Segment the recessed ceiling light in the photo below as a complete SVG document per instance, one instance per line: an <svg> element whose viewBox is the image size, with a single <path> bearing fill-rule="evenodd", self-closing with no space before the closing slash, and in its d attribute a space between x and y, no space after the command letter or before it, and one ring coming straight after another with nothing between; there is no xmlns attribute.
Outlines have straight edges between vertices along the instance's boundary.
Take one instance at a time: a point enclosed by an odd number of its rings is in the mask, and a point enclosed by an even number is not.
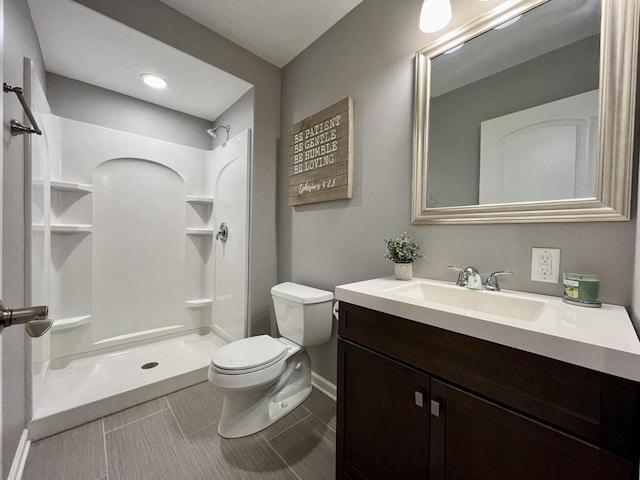
<svg viewBox="0 0 640 480"><path fill-rule="evenodd" d="M162 78L156 75L148 73L145 73L140 75L141 80L148 86L157 89L163 89L168 86L168 82Z"/></svg>
<svg viewBox="0 0 640 480"><path fill-rule="evenodd" d="M494 28L497 30L499 30L507 27L512 25L518 21L519 21L522 16L523 15L519 15L507 21L496 27Z"/></svg>

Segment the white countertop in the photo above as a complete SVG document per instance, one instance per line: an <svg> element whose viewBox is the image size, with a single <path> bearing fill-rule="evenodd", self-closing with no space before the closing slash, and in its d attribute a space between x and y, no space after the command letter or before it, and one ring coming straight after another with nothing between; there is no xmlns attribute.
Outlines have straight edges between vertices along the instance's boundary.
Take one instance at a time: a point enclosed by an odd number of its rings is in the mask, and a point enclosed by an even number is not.
<svg viewBox="0 0 640 480"><path fill-rule="evenodd" d="M569 305L557 297L504 290L499 292L473 291L479 295L506 295L543 301L547 303L534 321L517 320L497 315L486 314L426 301L399 296L393 291L398 287L420 282L436 285L453 285L449 282L415 278L410 281L397 281L392 276L349 284L336 287L335 294L337 300L346 302L425 324L500 344L635 381L640 381L640 342L625 307L603 304L601 308L591 308Z"/></svg>

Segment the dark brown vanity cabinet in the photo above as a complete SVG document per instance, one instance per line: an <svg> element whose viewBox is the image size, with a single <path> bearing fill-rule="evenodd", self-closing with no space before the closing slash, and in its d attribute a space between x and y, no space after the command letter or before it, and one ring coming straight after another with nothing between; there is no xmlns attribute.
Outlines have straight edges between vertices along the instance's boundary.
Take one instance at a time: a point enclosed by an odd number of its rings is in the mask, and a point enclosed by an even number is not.
<svg viewBox="0 0 640 480"><path fill-rule="evenodd" d="M384 479L537 480L638 479L640 393L639 384L554 360L359 307L341 303L339 328L338 369L337 479Z"/></svg>
<svg viewBox="0 0 640 480"><path fill-rule="evenodd" d="M343 402L343 412L349 412L341 418L340 436L338 449L342 452L344 462L341 468L352 475L341 478L374 479L408 479L427 478L428 473L429 423L428 413L429 393L429 376L400 364L368 350L340 340L338 348L343 381L339 380L342 391L339 401Z"/></svg>
<svg viewBox="0 0 640 480"><path fill-rule="evenodd" d="M448 384L434 379L431 384L432 398L440 407L439 415L432 418L430 425L430 479L463 479L467 480L498 479L530 480L551 479L573 480L620 479L636 478L632 476L632 462L628 462L574 437L558 431L511 410L487 401Z"/></svg>

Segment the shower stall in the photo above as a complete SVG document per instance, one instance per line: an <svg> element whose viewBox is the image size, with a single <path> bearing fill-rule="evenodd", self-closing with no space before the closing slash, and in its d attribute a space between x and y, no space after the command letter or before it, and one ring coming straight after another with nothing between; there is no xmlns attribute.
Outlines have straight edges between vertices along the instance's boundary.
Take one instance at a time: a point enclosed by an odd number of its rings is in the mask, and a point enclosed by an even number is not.
<svg viewBox="0 0 640 480"><path fill-rule="evenodd" d="M54 321L50 332L31 342L32 369L30 434L36 439L206 379L206 373L213 349L246 335L247 299L249 130L244 131L213 150L202 150L52 115L38 82L32 82L32 102L44 135L31 139L32 198L31 221L31 301L49 304L49 318ZM228 236L225 242L215 238L220 223L228 225Z"/></svg>

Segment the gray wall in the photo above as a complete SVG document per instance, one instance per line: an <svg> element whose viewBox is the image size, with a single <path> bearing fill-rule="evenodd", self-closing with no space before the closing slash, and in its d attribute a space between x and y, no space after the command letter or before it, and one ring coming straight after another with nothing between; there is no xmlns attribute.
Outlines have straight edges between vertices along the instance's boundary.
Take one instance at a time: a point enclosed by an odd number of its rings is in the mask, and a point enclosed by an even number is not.
<svg viewBox="0 0 640 480"><path fill-rule="evenodd" d="M8 127L10 118L23 119L23 110L14 94L4 96L3 123L3 255L2 298L9 306L16 307L24 305L25 296L24 287L24 225L23 218L24 142L23 137L11 137ZM25 336L23 326L13 326L2 333L2 404L2 456L3 478L7 477L16 448L26 420ZM45 85L44 64L26 0L4 0L4 32L3 81L15 86L23 86L23 57L27 56L34 61L34 70L41 83Z"/></svg>
<svg viewBox="0 0 640 480"><path fill-rule="evenodd" d="M556 50L432 99L430 105L428 187L429 195L438 200L437 206L478 205L480 169L480 122L599 88L599 34ZM450 61L455 59L453 54L444 59Z"/></svg>
<svg viewBox="0 0 640 480"><path fill-rule="evenodd" d="M353 199L294 207L288 207L288 151L286 143L281 149L278 173L278 281L291 280L331 290L337 285L392 274L392 264L383 258L384 246L382 240L406 231L417 240L426 256L414 265L414 275L453 281L456 275L445 268L448 264L475 265L484 275L492 270L511 269L516 273L503 282L504 288L560 296L560 285L530 281L531 248L537 246L561 248L561 271L593 271L601 276L601 300L629 306L631 300L635 238L635 222L615 222L563 224L412 226L410 220L414 62L414 52L434 40L435 36L421 33L417 26L422 2L389 2L385 0L366 0L283 69L281 131L286 132L292 124L347 96L354 99L354 194ZM335 382L336 350L335 338L329 344L310 349L314 371ZM466 2L464 12L454 8L454 18L447 30L453 29L493 6L480 2Z"/></svg>
<svg viewBox="0 0 640 480"><path fill-rule="evenodd" d="M75 0L79 3L94 9L137 30L238 77L254 85L254 122L252 134L251 197L249 242L251 254L249 261L249 308L253 334L270 331L271 302L270 289L277 279L275 204L276 165L277 145L280 134L280 102L281 72L278 68L156 0L114 0L107 2L100 0Z"/></svg>
<svg viewBox="0 0 640 480"><path fill-rule="evenodd" d="M211 138L204 132L210 127L213 122L166 108L125 95L72 79L47 72L47 98L53 113L66 118L180 144L202 149L211 149Z"/></svg>
<svg viewBox="0 0 640 480"><path fill-rule="evenodd" d="M229 138L232 138L241 132L247 129L252 129L254 124L254 90L252 89L246 93L233 105L216 119L213 122L214 127L221 125L230 125ZM214 139L209 138L210 142L212 139L213 148L223 144L226 140L226 133L223 128L217 131L218 137Z"/></svg>

